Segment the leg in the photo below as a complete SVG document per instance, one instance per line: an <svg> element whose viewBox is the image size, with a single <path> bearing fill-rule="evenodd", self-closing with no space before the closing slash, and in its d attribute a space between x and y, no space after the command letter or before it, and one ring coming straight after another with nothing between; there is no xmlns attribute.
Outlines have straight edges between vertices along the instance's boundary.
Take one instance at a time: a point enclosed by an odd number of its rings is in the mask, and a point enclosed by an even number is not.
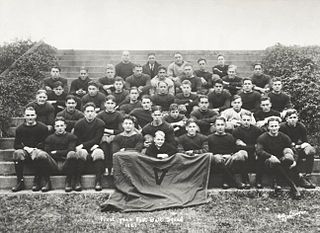
<svg viewBox="0 0 320 233"><path fill-rule="evenodd" d="M73 191L72 190L72 178L76 176L77 162L77 156L75 152L73 151L71 151L67 154L65 162L63 163L62 170L66 175L65 190L67 192Z"/></svg>
<svg viewBox="0 0 320 233"><path fill-rule="evenodd" d="M81 177L84 171L87 159L89 154L88 153L85 149L81 149L75 153L77 158L76 164L75 179L75 191L81 191L82 189L81 181Z"/></svg>
<svg viewBox="0 0 320 233"><path fill-rule="evenodd" d="M246 187L246 185L247 184L243 183L243 178L249 177L248 176L248 171L246 170L248 155L247 151L241 150L231 156L227 161L227 165L232 172L233 170L233 173L240 173L242 177L242 178L240 181L237 176L235 180L234 180L237 187L237 188L242 189Z"/></svg>
<svg viewBox="0 0 320 233"><path fill-rule="evenodd" d="M97 191L101 191L102 189L102 177L104 173L105 169L104 158L104 152L100 149L95 149L91 154L94 165L96 178L95 181L95 190Z"/></svg>
<svg viewBox="0 0 320 233"><path fill-rule="evenodd" d="M19 150L15 150L13 154L13 158L15 167L15 171L17 176L17 182L16 186L12 188L12 191L15 192L22 190L25 188L23 176L23 172L24 164L26 159L30 159L30 156L25 150L21 149L17 149Z"/></svg>
<svg viewBox="0 0 320 233"><path fill-rule="evenodd" d="M233 179L232 175L228 169L225 164L225 158L220 154L214 154L216 155L211 155L211 165L214 169L221 170L222 172L223 177L223 182L222 187L223 189L227 189L229 188L229 184Z"/></svg>
<svg viewBox="0 0 320 233"><path fill-rule="evenodd" d="M105 164L108 169L108 174L111 175L112 171L113 160L112 151L112 145L111 143L103 142L102 142L100 146L103 151L103 152L105 156Z"/></svg>

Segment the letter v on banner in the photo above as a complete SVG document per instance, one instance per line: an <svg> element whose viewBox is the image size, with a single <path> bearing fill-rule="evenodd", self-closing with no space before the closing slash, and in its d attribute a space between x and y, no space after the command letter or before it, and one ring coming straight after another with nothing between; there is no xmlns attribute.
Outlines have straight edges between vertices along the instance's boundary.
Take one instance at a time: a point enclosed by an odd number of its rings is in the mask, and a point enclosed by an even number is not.
<svg viewBox="0 0 320 233"><path fill-rule="evenodd" d="M153 170L154 170L155 180L157 185L161 185L162 181L163 181L164 177L168 171L168 169L161 169L154 167ZM159 172L162 172L160 178L159 180Z"/></svg>

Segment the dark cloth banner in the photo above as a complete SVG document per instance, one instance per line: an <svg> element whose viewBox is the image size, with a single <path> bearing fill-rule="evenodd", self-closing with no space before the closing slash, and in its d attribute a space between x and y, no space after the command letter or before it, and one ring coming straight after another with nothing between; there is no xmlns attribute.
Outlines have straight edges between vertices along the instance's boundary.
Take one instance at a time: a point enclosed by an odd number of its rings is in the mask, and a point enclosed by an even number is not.
<svg viewBox="0 0 320 233"><path fill-rule="evenodd" d="M113 156L115 184L115 191L101 207L101 211L120 211L124 212L141 211L150 211L175 207L185 207L208 203L207 187L210 171L210 161L211 157L207 154L195 156L189 156L184 154L178 153L168 158L162 160L150 157L134 152L118 152Z"/></svg>

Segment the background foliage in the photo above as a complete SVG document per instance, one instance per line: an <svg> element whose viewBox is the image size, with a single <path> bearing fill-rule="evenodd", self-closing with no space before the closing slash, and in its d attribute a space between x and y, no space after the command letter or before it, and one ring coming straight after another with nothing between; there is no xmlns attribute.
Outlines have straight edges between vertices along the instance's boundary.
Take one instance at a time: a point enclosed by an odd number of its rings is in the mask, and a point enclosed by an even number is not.
<svg viewBox="0 0 320 233"><path fill-rule="evenodd" d="M12 43L6 44L0 47L0 73L1 73L11 66L12 63L20 57L14 67L10 68L9 73L1 77L0 78L0 130L5 134L10 122L11 116L21 116L23 107L32 100L36 91L41 85L41 80L45 78L52 66L57 65L57 60L55 56L56 49L44 43L39 46L34 52L21 57L22 55L36 43L29 40L23 41L16 41Z"/></svg>

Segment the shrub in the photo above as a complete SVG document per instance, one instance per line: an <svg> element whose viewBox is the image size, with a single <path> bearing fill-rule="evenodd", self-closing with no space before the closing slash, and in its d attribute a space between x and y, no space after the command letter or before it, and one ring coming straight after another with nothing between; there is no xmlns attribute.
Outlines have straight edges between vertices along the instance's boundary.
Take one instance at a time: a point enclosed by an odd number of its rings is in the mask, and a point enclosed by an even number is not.
<svg viewBox="0 0 320 233"><path fill-rule="evenodd" d="M40 88L43 79L52 66L57 65L57 60L54 55L55 49L48 45L43 43L33 52L21 57L6 75L0 78L0 129L6 136L6 131L9 126L10 120L12 116L21 116L22 114L23 107L33 99L35 91ZM0 48L1 53L0 60L0 66L1 72L7 69L9 66L36 43L29 41L18 41L11 44L7 44ZM6 55L8 59L5 59Z"/></svg>

